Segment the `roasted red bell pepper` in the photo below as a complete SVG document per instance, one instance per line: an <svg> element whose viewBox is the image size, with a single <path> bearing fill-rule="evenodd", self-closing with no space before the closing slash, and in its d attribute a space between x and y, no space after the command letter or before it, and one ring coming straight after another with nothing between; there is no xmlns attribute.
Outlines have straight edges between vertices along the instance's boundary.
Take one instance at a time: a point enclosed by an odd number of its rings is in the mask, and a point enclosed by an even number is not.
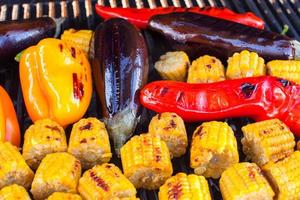
<svg viewBox="0 0 300 200"><path fill-rule="evenodd" d="M148 8L143 8L139 9L135 8L122 8L118 7L114 8L102 6L96 4L96 11L98 15L105 19L115 18L118 17L126 19L139 28L146 28L149 20L152 16L160 14L166 14L174 12L192 12L210 16L227 20L239 23L260 29L264 29L264 21L251 12L241 13L243 14L233 12L232 10L226 8L208 7L201 8L197 7L186 8L180 7L170 7L166 8L160 7L152 9Z"/></svg>
<svg viewBox="0 0 300 200"><path fill-rule="evenodd" d="M257 121L273 118L278 118L288 125L294 134L300 137L300 86L286 80L269 76L263 76L261 77L255 77L231 80L206 84L190 84L182 82L166 81L158 81L150 83L143 88L140 94L140 100L143 106L157 112L174 112L181 116L186 122L194 122L208 120L214 120L232 117L249 117Z"/></svg>

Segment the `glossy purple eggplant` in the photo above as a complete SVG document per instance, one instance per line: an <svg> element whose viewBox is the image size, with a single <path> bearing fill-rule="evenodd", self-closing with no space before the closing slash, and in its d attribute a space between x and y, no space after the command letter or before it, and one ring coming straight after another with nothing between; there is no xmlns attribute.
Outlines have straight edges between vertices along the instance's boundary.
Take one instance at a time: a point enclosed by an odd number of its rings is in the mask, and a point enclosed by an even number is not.
<svg viewBox="0 0 300 200"><path fill-rule="evenodd" d="M206 54L216 56L224 61L235 53L247 49L256 52L266 60L281 59L299 59L300 57L299 42L291 39L291 38L272 32L264 30L261 30L233 22L199 14L186 12L187 13L175 13L153 16L149 22L148 27L152 30L161 34L169 40L173 48L177 50L181 50L185 51L193 58Z"/></svg>
<svg viewBox="0 0 300 200"><path fill-rule="evenodd" d="M97 27L94 35L93 42L94 54L92 57L93 72L96 88L101 104L103 117L110 135L114 142L114 147L118 155L120 148L131 135L134 131L138 121L140 105L139 100L139 91L147 81L148 73L148 56L147 47L143 37L137 28L125 20L116 18L104 22Z"/></svg>

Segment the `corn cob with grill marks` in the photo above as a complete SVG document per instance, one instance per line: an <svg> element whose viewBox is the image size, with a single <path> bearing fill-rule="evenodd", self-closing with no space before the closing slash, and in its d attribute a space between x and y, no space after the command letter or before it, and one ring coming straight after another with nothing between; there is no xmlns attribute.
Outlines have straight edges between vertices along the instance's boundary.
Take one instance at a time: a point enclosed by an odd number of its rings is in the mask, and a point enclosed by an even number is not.
<svg viewBox="0 0 300 200"><path fill-rule="evenodd" d="M190 83L208 83L220 81L225 80L225 72L224 67L220 60L215 57L207 55L200 57L192 62L192 64L188 72L188 77L187 82Z"/></svg>
<svg viewBox="0 0 300 200"><path fill-rule="evenodd" d="M188 175L184 173L179 173L170 178L160 187L158 195L159 196L159 200L211 200L211 197L208 184L206 180L203 176L193 175L195 174Z"/></svg>
<svg viewBox="0 0 300 200"><path fill-rule="evenodd" d="M263 170L274 190L276 194L276 199L281 200L296 200L300 199L300 178L299 180L300 174L300 151L296 151L287 157L282 160L281 160L277 162L278 163L270 162L264 166L263 165Z"/></svg>
<svg viewBox="0 0 300 200"><path fill-rule="evenodd" d="M201 125L194 131L192 139L190 155L190 164L191 168L193 168L195 173L206 177L219 178L222 172L228 167L235 163L239 162L239 158L236 139L232 130L230 126L225 122L210 121L212 122L206 122Z"/></svg>
<svg viewBox="0 0 300 200"><path fill-rule="evenodd" d="M105 124L101 122L95 118L88 118L86 119L82 119L78 122L74 124L72 130L69 143L68 152L75 156L75 157L81 161L83 169L88 169L98 164L109 162L112 156L111 151L108 134L105 127Z"/></svg>
<svg viewBox="0 0 300 200"><path fill-rule="evenodd" d="M245 163L237 163L232 166L228 168L223 172L219 182L223 200L264 200L272 200L275 195L271 187L266 179L262 174L260 168L254 163L243 162Z"/></svg>
<svg viewBox="0 0 300 200"><path fill-rule="evenodd" d="M57 123L49 119L44 119L37 121L26 130L24 137L23 153L22 154L27 163L32 169L36 170L40 163L43 158L48 154L56 152L63 152L67 151L67 145L65 133L63 128Z"/></svg>
<svg viewBox="0 0 300 200"><path fill-rule="evenodd" d="M126 198L131 199L135 199L136 194L136 190L132 183L123 175L120 169L113 164L108 164L106 163L102 165L98 165L87 171L83 175L79 182L78 190L82 197L87 200L102 199L124 199Z"/></svg>
<svg viewBox="0 0 300 200"><path fill-rule="evenodd" d="M186 150L188 144L187 135L184 123L180 116L179 117L176 113L172 113L166 112L167 113L162 113L157 115L153 117L149 125L149 134L161 137L161 139L165 141L169 149L171 158L172 157L179 157L184 154L185 154Z"/></svg>
<svg viewBox="0 0 300 200"><path fill-rule="evenodd" d="M48 200L82 200L81 196L77 194L70 193L58 192L54 192L54 193L50 195L47 199Z"/></svg>
<svg viewBox="0 0 300 200"><path fill-rule="evenodd" d="M45 199L50 195L55 192L64 192L77 193L77 184L81 174L81 168L80 161L70 154L64 152L62 153L56 153L48 154L42 161L36 172L31 188L31 192L35 199Z"/></svg>
<svg viewBox="0 0 300 200"><path fill-rule="evenodd" d="M0 142L0 165L1 163L0 172L0 188L4 188L2 187L13 184L17 184L22 186L28 189L30 186L34 176L34 174L30 168L26 163L24 159L16 147L7 142L3 143L4 142Z"/></svg>
<svg viewBox="0 0 300 200"><path fill-rule="evenodd" d="M265 164L270 161L276 162L276 161L285 157L291 154L294 150L295 145L295 141L294 136L286 125L278 119L270 119L272 120L267 120L246 125L242 129L244 137L241 141L243 145L243 150L247 157L260 166Z"/></svg>
<svg viewBox="0 0 300 200"><path fill-rule="evenodd" d="M171 176L173 171L168 148L166 144L160 137L147 134L143 134L141 135L132 137L121 149L121 158L124 174L134 185L136 188L153 189L157 189L163 184L165 180Z"/></svg>
<svg viewBox="0 0 300 200"><path fill-rule="evenodd" d="M0 200L29 200L31 199L29 195L25 189L25 188L16 184L14 184L12 185L6 186L1 189L0 192Z"/></svg>
<svg viewBox="0 0 300 200"><path fill-rule="evenodd" d="M228 59L228 64L226 73L226 77L229 79L236 79L246 77L250 77L261 76L266 74L266 69L264 61L264 59L258 56L258 54L254 52L250 52L246 50L241 51L243 52L238 53L234 53L233 56Z"/></svg>
<svg viewBox="0 0 300 200"><path fill-rule="evenodd" d="M155 68L163 79L166 79L178 81L185 81L188 70L190 63L189 58L185 52L181 51L176 51L174 52L168 52L160 57L160 60L155 63Z"/></svg>
<svg viewBox="0 0 300 200"><path fill-rule="evenodd" d="M267 63L267 70L268 74L274 76L286 79L290 81L296 82L296 83L300 84L300 61L294 60L274 60Z"/></svg>

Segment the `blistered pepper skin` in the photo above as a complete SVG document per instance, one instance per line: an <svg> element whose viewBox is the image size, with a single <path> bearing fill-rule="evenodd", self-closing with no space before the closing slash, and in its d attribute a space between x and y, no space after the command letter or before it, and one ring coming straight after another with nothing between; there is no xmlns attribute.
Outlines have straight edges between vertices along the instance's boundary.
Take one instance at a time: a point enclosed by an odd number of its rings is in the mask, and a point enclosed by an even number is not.
<svg viewBox="0 0 300 200"><path fill-rule="evenodd" d="M21 57L20 64L20 78L23 96L27 111L32 120L35 121L39 119L49 118L59 123L60 125L65 126L79 120L85 113L90 103L92 92L92 82L90 65L88 60L83 52L75 47L69 46L59 39L47 38L39 42L37 46L33 46L25 50Z"/></svg>

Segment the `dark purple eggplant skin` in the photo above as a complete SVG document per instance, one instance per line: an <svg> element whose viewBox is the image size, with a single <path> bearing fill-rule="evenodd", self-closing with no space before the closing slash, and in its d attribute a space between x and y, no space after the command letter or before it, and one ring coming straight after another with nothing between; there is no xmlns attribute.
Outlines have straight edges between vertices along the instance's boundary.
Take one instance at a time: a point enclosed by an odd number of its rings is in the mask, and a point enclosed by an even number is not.
<svg viewBox="0 0 300 200"><path fill-rule="evenodd" d="M7 62L11 60L19 53L23 50L29 47L38 43L41 39L54 36L56 29L56 24L54 20L48 16L43 18L33 19L29 19L9 21L0 22L0 63Z"/></svg>
<svg viewBox="0 0 300 200"><path fill-rule="evenodd" d="M169 40L173 49L186 51L192 58L207 54L215 56L223 60L227 60L228 57L232 56L235 52L239 52L245 49L256 52L266 60L281 59L295 59L295 51L296 51L291 38L269 31L257 29L240 24L208 16L187 12L183 13L174 13L162 15L157 15L151 18L147 27L151 30L159 33Z"/></svg>

